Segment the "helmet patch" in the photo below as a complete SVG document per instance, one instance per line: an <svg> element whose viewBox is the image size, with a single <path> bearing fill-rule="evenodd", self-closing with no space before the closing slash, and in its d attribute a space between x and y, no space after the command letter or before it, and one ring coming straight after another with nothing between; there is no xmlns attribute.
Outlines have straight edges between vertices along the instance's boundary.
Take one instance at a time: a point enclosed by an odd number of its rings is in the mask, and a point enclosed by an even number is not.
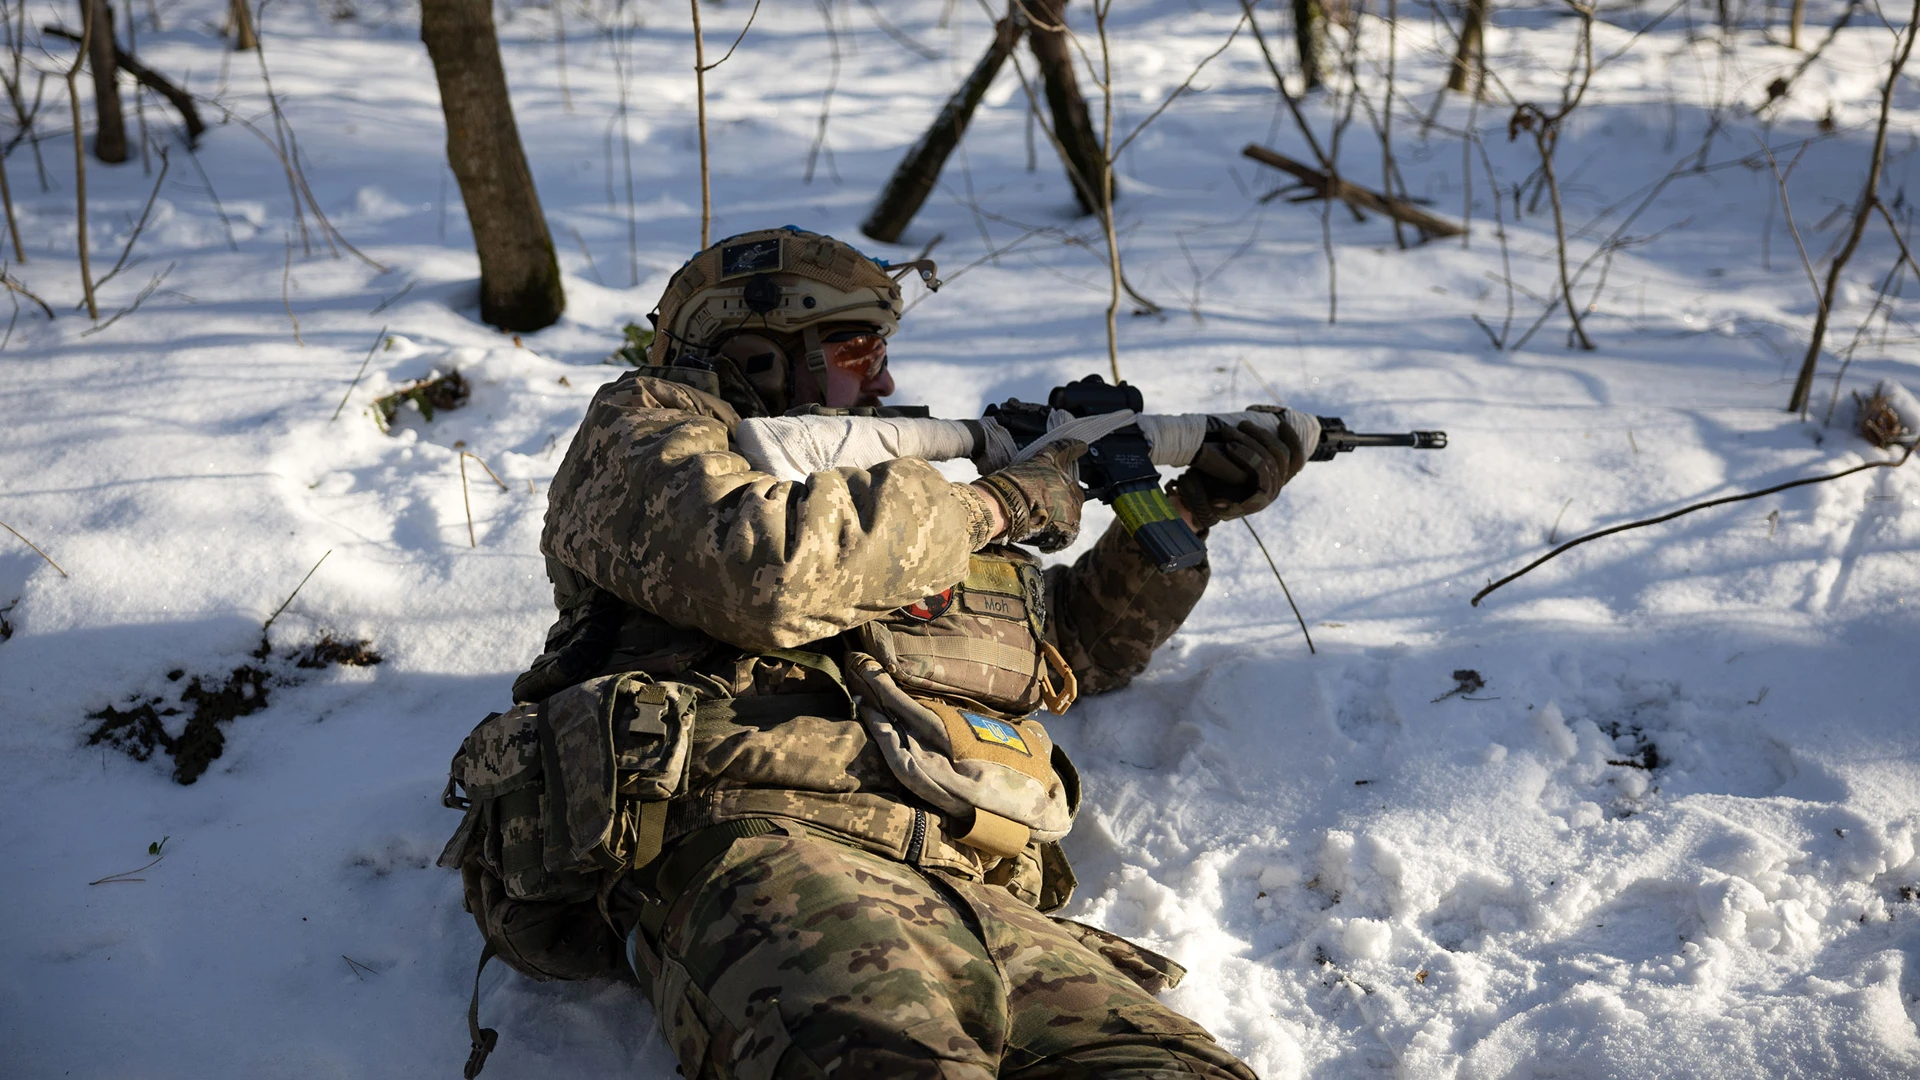
<svg viewBox="0 0 1920 1080"><path fill-rule="evenodd" d="M729 278L744 274L769 272L783 269L782 246L779 238L764 238L723 247L721 254L721 278Z"/></svg>

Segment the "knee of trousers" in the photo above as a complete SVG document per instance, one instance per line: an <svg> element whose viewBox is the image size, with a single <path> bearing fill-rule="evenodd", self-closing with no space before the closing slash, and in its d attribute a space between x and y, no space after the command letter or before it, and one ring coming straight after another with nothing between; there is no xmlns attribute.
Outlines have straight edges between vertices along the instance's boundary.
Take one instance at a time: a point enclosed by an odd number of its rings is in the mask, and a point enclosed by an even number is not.
<svg viewBox="0 0 1920 1080"><path fill-rule="evenodd" d="M1197 1076L1206 1080L1260 1080L1250 1068L1210 1039L1203 1036L1160 1034L1118 1039L1052 1056L1027 1067L1002 1069L1001 1080L1184 1080Z"/></svg>

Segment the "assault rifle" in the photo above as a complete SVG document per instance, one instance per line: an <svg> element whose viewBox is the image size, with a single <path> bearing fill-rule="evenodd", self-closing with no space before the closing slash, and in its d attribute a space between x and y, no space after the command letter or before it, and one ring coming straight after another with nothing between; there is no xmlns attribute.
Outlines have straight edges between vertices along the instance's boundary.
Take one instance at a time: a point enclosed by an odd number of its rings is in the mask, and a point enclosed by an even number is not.
<svg viewBox="0 0 1920 1080"><path fill-rule="evenodd" d="M1079 476L1089 496L1113 506L1123 527L1163 573L1199 565L1205 558L1205 544L1180 516L1163 489L1151 454L1152 444L1136 422L1093 440L1079 463ZM1096 374L1051 390L1046 406L1014 400L988 407L985 415L998 421L1022 448L1047 433L1052 412L1059 409L1079 418L1128 410L1138 415L1145 410L1141 390L1123 381L1113 386ZM1448 444L1445 431L1380 434L1353 432L1340 418L1318 417L1322 437L1308 460L1325 461L1361 447L1408 447L1418 449L1442 449Z"/></svg>
<svg viewBox="0 0 1920 1080"><path fill-rule="evenodd" d="M1187 465L1215 417L1144 415L1141 391L1124 382L1112 386L1095 374L1052 390L1045 405L1014 400L988 407L981 420L952 421L932 418L926 406L830 408L809 405L782 417L750 417L736 426L735 441L754 468L788 481L802 481L812 472L835 467L869 468L893 457L1002 461L1053 432L1064 438L1074 433L1051 423L1056 412L1068 413L1090 447L1078 463L1079 476L1089 495L1113 506L1121 523L1161 571L1170 572L1200 564L1206 549L1160 487L1156 465ZM1353 432L1340 418L1318 417L1321 435L1309 458L1321 462L1362 447L1445 448L1448 436L1439 431L1381 434ZM1254 422L1272 429L1284 422L1275 412L1258 410L1216 417L1222 423Z"/></svg>

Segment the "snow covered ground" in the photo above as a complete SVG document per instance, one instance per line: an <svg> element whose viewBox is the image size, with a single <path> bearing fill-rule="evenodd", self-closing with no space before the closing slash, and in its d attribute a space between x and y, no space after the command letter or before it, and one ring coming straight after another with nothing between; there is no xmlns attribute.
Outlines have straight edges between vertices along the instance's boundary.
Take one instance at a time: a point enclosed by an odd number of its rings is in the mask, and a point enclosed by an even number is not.
<svg viewBox="0 0 1920 1080"><path fill-rule="evenodd" d="M1472 238L1400 251L1387 224L1259 198L1276 178L1237 154L1251 140L1308 158L1245 31L1124 154L1120 224L1129 278L1167 313L1121 321L1121 367L1158 412L1235 408L1278 394L1362 429L1446 428L1450 450L1365 452L1309 469L1256 525L1312 627L1311 656L1259 550L1239 525L1215 533L1213 590L1156 664L1127 692L1084 703L1050 726L1085 774L1090 797L1069 846L1084 883L1070 913L1164 949L1194 971L1171 998L1268 1077L1910 1076L1920 1072L1920 728L1913 706L1920 641L1920 475L1881 469L1594 542L1469 607L1472 591L1575 533L1884 456L1825 414L1836 360L1824 364L1810 424L1781 412L1816 308L1760 139L1789 164L1794 223L1821 273L1861 184L1891 32L1865 11L1763 124L1750 110L1799 55L1763 39L1757 6L1725 49L1708 5L1616 9L1595 34L1602 67L1558 151L1574 259L1586 260L1678 161L1723 167L1673 178L1582 280L1596 352L1571 351L1554 317L1517 353L1489 345L1507 317L1510 260L1516 340L1556 288L1551 210L1512 193L1538 160L1503 137L1512 106L1450 97L1422 138L1447 36L1429 10L1401 4L1395 146L1408 188L1454 219L1472 203ZM66 107L49 81L41 183L27 143L6 158L29 261L10 270L60 312L53 322L24 305L0 358L0 513L72 576L0 534L0 752L10 764L0 795L0 1072L8 1076L416 1076L457 1070L477 942L453 876L429 865L456 821L437 803L449 754L536 650L551 613L536 547L547 483L618 338L697 243L699 209L687 11L633 2L567 7L564 77L552 9L503 11L501 33L521 128L567 274L567 320L517 342L478 323L471 240L448 172L433 74L405 6L268 6L265 53L321 208L383 270L303 244L278 162L239 121L212 126L194 165L179 145L129 266L102 289L103 322L172 266L140 308L94 334L79 301ZM1031 172L1023 95L1009 68L901 246L862 245L897 260L932 242L950 284L914 308L894 346L901 397L958 417L1105 367L1103 247L1045 146ZM863 4L768 6L710 85L717 235L789 222L851 238L875 190L985 44L990 19L975 6L889 0L878 9L937 59L890 40ZM486 1075L673 1075L646 1004L619 986L532 984L495 965L483 982L482 1015L503 1037ZM1235 29L1236 7L1166 2L1115 11L1117 129L1127 133ZM229 701L267 706L222 726L225 752L189 787L162 753L143 763L87 740L95 712L211 694L247 666ZM136 18L141 57L270 132L258 64L220 49L215 0L188 0ZM1546 4L1496 11L1488 47L1507 92L1553 106L1578 22ZM95 274L118 258L155 182L139 163L88 169ZM1840 395L1888 377L1920 389L1911 299L1857 346ZM368 403L412 379L457 368L474 388L467 407L377 430ZM1898 254L1876 223L1842 289L1829 342L1843 352ZM1882 193L1907 208L1920 97L1901 84ZM370 641L383 664L300 669L289 656L329 636ZM1379 146L1362 109L1342 138L1342 172L1378 187ZM710 58L733 39L749 10L738 0L706 11ZM1380 103L1386 30L1366 17L1362 77ZM254 659L262 624L324 552L332 552L271 629L273 657ZM1503 258L1484 162L1456 133L1482 131L1511 248ZM1817 41L1842 5L1814 0L1807 37ZM1327 238L1336 257L1339 320L1329 325ZM1323 94L1307 107L1324 143L1333 117ZM1485 686L1447 696L1467 669Z"/></svg>

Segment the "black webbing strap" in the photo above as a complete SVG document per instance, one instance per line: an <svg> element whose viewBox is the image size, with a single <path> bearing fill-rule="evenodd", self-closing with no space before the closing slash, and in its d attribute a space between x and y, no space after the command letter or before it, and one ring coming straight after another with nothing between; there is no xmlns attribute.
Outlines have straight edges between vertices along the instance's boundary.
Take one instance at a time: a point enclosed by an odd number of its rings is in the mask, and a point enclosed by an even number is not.
<svg viewBox="0 0 1920 1080"><path fill-rule="evenodd" d="M479 1027L478 1018L478 1000L481 975L487 964L497 954L494 946L490 941L484 947L476 969L473 992L468 1013L468 1019L471 1043L470 1054L463 1070L464 1080L474 1080L482 1070L487 1058L497 1045L498 1034L495 1029Z"/></svg>

